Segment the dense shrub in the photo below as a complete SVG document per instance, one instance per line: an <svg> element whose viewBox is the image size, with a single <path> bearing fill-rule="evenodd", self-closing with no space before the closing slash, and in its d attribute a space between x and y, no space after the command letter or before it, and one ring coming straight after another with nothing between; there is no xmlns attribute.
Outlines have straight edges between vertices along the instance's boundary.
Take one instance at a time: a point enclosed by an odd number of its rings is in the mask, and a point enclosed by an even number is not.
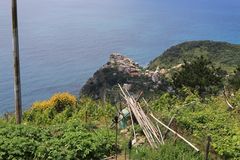
<svg viewBox="0 0 240 160"><path fill-rule="evenodd" d="M157 150L149 148L150 147L145 146L139 147L133 150L132 153L132 159L135 160L160 160L158 159L165 160L201 160L204 158L200 154L195 152L189 147L185 144L179 141L178 140L176 144L169 142L164 145L160 146Z"/></svg>
<svg viewBox="0 0 240 160"><path fill-rule="evenodd" d="M234 75L230 76L229 79L229 84L231 88L235 91L239 90L240 88L240 64L234 72Z"/></svg>
<svg viewBox="0 0 240 160"><path fill-rule="evenodd" d="M0 128L0 159L24 159L22 160L31 159L101 159L108 155L112 154L115 149L113 143L114 145L114 135L110 130L102 129L98 129L92 132L80 125L78 121L59 126L49 126L44 128L21 125L16 125L2 124Z"/></svg>
<svg viewBox="0 0 240 160"><path fill-rule="evenodd" d="M113 117L116 113L116 108L109 103L103 103L100 101L93 101L92 99L88 98L81 98L78 104L74 106L70 106L66 104L68 106L63 106L64 110L60 112L58 112L57 108L53 107L46 108L44 109L32 108L24 112L24 122L26 123L45 124L43 125L50 124L56 124L65 123L70 120L76 119L80 122L82 123L94 121L98 121L100 124L103 120L107 123L112 120Z"/></svg>
<svg viewBox="0 0 240 160"><path fill-rule="evenodd" d="M110 129L104 129L104 127L110 123L112 118L115 113L115 108L109 104L99 102L86 98L82 98L78 104L75 97L67 93L62 93L55 95L46 101L38 102L33 104L32 108L24 112L23 120L23 124L21 125L6 124L4 121L0 121L0 159L76 159L101 159L112 154L115 150L114 141L114 135ZM104 117L106 125L101 122Z"/></svg>
<svg viewBox="0 0 240 160"><path fill-rule="evenodd" d="M217 65L223 67L224 69L231 70L236 65L240 64L240 49L239 45L231 44L223 42L205 41L188 41L190 42L185 42L172 47L168 49L162 54L151 62L150 61L149 67L150 69L154 69L158 66L163 67L167 67L167 68L175 66L181 63L185 60L190 60L194 58L196 56L202 55L207 57Z"/></svg>
<svg viewBox="0 0 240 160"><path fill-rule="evenodd" d="M76 97L66 92L62 93L57 93L52 96L49 100L39 101L32 104L32 109L44 109L51 108L53 107L54 109L55 107L58 112L64 110L65 107L70 106L76 106L77 102L77 101Z"/></svg>
<svg viewBox="0 0 240 160"><path fill-rule="evenodd" d="M116 109L108 103L103 103L86 98L81 98L77 105L71 106L68 104L62 107L65 109L60 112L55 107L37 108L32 108L24 113L23 125L15 125L7 124L0 119L0 159L93 159L101 159L106 156L112 155L114 151L114 135L110 129L97 129L106 126L110 126L112 119L116 113ZM170 118L175 114L176 120L173 127L179 131L193 143L201 146L209 134L212 138L211 146L217 154L224 158L240 159L240 130L239 123L240 91L236 92L234 97L229 99L236 109L229 111L223 97L210 97L203 99L197 94L187 88L183 88L181 92L184 96L178 96L167 93L163 95L156 100L150 103L151 108L143 108L150 110L167 124ZM201 156L193 153L194 151L184 144L177 142L177 144L167 143L158 150L152 150L146 147L142 147L138 148L133 151L133 159L166 159L200 159ZM137 132L141 133L141 129ZM136 130L140 129L136 127Z"/></svg>
<svg viewBox="0 0 240 160"><path fill-rule="evenodd" d="M222 97L218 97L206 99L203 101L194 94L189 94L185 100L174 99L170 96L164 95L160 98L154 102L151 103L155 111L156 116L157 115L167 122L176 113L177 126L181 128L179 129L187 130L188 135L190 133L196 143L202 144L203 140L204 142L209 134L212 138L212 146L216 153L222 157L226 158L239 159L240 157L240 136L239 117L238 112L238 107L232 111L228 111L228 107L226 103ZM235 97L229 100L235 104L239 104L240 97L238 91Z"/></svg>
<svg viewBox="0 0 240 160"><path fill-rule="evenodd" d="M174 84L176 88L180 88L184 86L189 87L193 90L197 90L200 94L200 95L207 94L216 94L222 87L222 80L225 74L226 73L219 68L215 68L212 63L212 62L202 56L201 57L197 57L193 60L190 62L185 61L182 67L182 69L174 74L173 77Z"/></svg>
<svg viewBox="0 0 240 160"><path fill-rule="evenodd" d="M101 120L102 118L111 119L113 118L116 113L116 106L114 106L109 103L104 103L100 101L93 101L92 99L88 98L81 98L78 105L79 111L79 115L80 113L81 117L86 118L86 115L88 120Z"/></svg>

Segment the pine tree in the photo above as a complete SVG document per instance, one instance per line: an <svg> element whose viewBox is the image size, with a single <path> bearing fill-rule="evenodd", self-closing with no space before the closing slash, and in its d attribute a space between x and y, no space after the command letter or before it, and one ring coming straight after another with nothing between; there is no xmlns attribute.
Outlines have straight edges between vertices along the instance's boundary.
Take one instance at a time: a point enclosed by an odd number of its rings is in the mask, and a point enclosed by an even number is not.
<svg viewBox="0 0 240 160"><path fill-rule="evenodd" d="M181 70L177 72L173 75L173 81L176 88L181 88L184 86L191 88L192 90L196 90L198 91L200 95L207 94L216 94L222 87L223 82L222 81L225 74L225 72L220 68L216 68L210 60L202 56L200 57L196 57L190 62L184 61L184 65L183 65Z"/></svg>

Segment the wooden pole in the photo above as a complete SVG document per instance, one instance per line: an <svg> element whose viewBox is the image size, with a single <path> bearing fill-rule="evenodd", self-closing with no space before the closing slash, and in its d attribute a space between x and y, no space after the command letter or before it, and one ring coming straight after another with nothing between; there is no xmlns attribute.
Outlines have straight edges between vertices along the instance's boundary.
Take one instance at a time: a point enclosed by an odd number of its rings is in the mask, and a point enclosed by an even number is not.
<svg viewBox="0 0 240 160"><path fill-rule="evenodd" d="M124 159L127 160L127 150L125 146L124 153Z"/></svg>
<svg viewBox="0 0 240 160"><path fill-rule="evenodd" d="M205 153L205 160L208 160L209 158L209 152L210 148L211 138L209 135L207 138L207 143Z"/></svg>
<svg viewBox="0 0 240 160"><path fill-rule="evenodd" d="M131 156L132 144L132 140L130 139L128 143L129 156L129 160L131 160Z"/></svg>
<svg viewBox="0 0 240 160"><path fill-rule="evenodd" d="M136 139L136 134L134 126L133 118L131 109L127 104L130 115L132 127L134 136L134 139Z"/></svg>
<svg viewBox="0 0 240 160"><path fill-rule="evenodd" d="M168 127L170 127L175 117L175 115L173 115L170 120L168 124ZM166 130L166 131L163 137L164 141L166 139L169 132L169 130Z"/></svg>
<svg viewBox="0 0 240 160"><path fill-rule="evenodd" d="M115 160L117 160L118 148L118 116L115 116L114 118L116 130L115 141Z"/></svg>
<svg viewBox="0 0 240 160"><path fill-rule="evenodd" d="M161 144L161 140L159 139L158 132L157 128L155 127L147 116L142 109L140 105L129 93L125 88L125 90L118 84L120 89L122 93L122 95L126 102L128 106L132 112L135 116L140 126L143 130L144 134L146 137L149 143L152 148L157 148L159 143L160 144Z"/></svg>
<svg viewBox="0 0 240 160"><path fill-rule="evenodd" d="M160 129L158 125L156 125L160 135L162 142L163 145L164 143L164 141L163 136Z"/></svg>
<svg viewBox="0 0 240 160"><path fill-rule="evenodd" d="M19 53L19 45L18 30L18 26L17 9L17 0L12 0L12 24L13 42L13 49L14 67L14 85L15 103L16 121L17 124L19 124L21 123L22 111L22 107L21 92L21 88L20 71Z"/></svg>
<svg viewBox="0 0 240 160"><path fill-rule="evenodd" d="M179 134L175 131L170 128L162 122L159 120L151 113L150 116L163 126L169 130L184 141L188 144L198 152L199 152L199 149L196 147L191 143Z"/></svg>

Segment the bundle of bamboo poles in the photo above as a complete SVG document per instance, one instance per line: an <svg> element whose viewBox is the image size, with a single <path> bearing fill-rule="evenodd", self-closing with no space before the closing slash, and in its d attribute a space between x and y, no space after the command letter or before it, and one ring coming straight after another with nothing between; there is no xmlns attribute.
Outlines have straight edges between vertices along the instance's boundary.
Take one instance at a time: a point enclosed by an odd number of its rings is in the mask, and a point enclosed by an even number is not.
<svg viewBox="0 0 240 160"><path fill-rule="evenodd" d="M130 113L134 113L133 114L138 122L144 133L149 143L152 148L156 148L160 145L158 144L162 144L162 140L159 139L162 137L157 128L151 121L147 115L145 113L138 102L130 95L128 91L124 89L119 85L119 87L121 91L123 97L126 102L127 105Z"/></svg>
<svg viewBox="0 0 240 160"><path fill-rule="evenodd" d="M122 96L126 102L128 109L130 113L131 119L133 119L132 116L132 112L135 117L141 128L142 128L143 132L147 139L149 143L152 148L159 148L157 147L161 144L164 144L164 140L165 136L163 138L163 136L158 125L154 125L154 124L146 114L140 105L134 98L135 97L131 96L127 90L122 88L118 83L118 85L122 94ZM166 125L158 119L151 113L150 114L151 118L156 121L159 125L160 124L169 131L170 131L175 135L181 139L189 145L198 152L200 150L196 147L182 136L175 131L169 127L174 117L174 115L171 119L169 123L169 125ZM147 106L148 106L147 102L143 99ZM133 126L133 122L132 120L132 124ZM134 131L134 135L135 137L135 133Z"/></svg>

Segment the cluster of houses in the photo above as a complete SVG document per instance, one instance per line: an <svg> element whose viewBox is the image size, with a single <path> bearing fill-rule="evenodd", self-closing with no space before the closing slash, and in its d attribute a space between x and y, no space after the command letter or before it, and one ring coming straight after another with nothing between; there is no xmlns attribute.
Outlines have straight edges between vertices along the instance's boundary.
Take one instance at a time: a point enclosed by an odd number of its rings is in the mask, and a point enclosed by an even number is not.
<svg viewBox="0 0 240 160"><path fill-rule="evenodd" d="M129 58L118 53L113 53L112 55L111 53L108 63L107 63L102 67L105 68L118 68L116 69L120 72L124 72L122 73L127 74L131 77L138 77L142 76L147 77L151 79L152 79L152 81L157 83L161 75L165 74L166 70L165 72L164 69L161 70L160 71L158 67L155 71L147 70L145 70L139 66L140 65Z"/></svg>

